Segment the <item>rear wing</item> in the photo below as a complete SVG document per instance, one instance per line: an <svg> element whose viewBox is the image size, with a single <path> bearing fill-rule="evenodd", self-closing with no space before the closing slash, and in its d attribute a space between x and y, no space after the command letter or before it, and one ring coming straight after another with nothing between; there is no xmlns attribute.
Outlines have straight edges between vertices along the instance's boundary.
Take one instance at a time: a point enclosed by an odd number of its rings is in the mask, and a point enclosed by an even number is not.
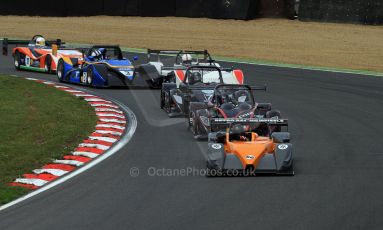
<svg viewBox="0 0 383 230"><path fill-rule="evenodd" d="M211 57L208 51L206 50L164 50L148 49L147 52L147 58L149 62L153 54L158 56L158 61L160 61L159 58L160 55L177 55L182 53L189 54L204 55L205 59L212 61Z"/></svg>
<svg viewBox="0 0 383 230"><path fill-rule="evenodd" d="M265 123L271 125L284 126L288 126L288 119L270 118L212 118L209 122L213 125L229 125L233 123L248 124L254 124Z"/></svg>
<svg viewBox="0 0 383 230"><path fill-rule="evenodd" d="M29 40L14 40L6 38L3 38L2 45L2 54L5 56L9 55L8 54L8 46L11 45L17 45L15 46L22 45L29 45L31 41ZM46 45L49 46L55 45L60 46L66 43L64 42L62 42L61 39L58 39L54 40L48 40L46 41Z"/></svg>
<svg viewBox="0 0 383 230"><path fill-rule="evenodd" d="M175 55L180 53L197 54L209 54L207 50L198 50L200 51L192 50L162 50L148 49L147 52L149 54L158 54L158 55L162 54L166 55L167 54L175 54Z"/></svg>
<svg viewBox="0 0 383 230"><path fill-rule="evenodd" d="M270 126L275 126L286 127L286 131L288 131L288 120L286 119L272 118L212 118L211 120L210 118L210 123L211 131L212 131L218 127L219 127L219 130L223 130L229 128L233 124L241 124L245 125L258 124L266 124L269 131L269 136L271 137L272 132L271 131Z"/></svg>

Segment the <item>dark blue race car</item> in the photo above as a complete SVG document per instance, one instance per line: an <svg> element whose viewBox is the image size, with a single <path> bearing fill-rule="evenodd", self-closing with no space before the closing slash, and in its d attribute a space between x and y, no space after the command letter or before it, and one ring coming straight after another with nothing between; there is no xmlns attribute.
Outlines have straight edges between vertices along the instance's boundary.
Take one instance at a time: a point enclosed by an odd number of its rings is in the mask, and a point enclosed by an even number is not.
<svg viewBox="0 0 383 230"><path fill-rule="evenodd" d="M97 87L132 86L135 78L135 69L131 61L126 58L124 58L120 47L116 45L111 46L109 45L97 45L99 46L94 46L84 51L83 60L79 61L75 58L71 58L63 57L58 61L57 74L59 81L73 83Z"/></svg>

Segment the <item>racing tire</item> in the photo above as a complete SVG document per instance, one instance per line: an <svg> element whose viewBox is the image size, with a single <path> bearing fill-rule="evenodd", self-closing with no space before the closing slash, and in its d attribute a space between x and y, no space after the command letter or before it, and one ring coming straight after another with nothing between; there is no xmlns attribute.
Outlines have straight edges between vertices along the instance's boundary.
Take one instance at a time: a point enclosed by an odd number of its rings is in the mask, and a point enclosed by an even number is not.
<svg viewBox="0 0 383 230"><path fill-rule="evenodd" d="M161 93L160 104L160 108L163 109L164 109L165 101L164 93L162 89L161 88Z"/></svg>
<svg viewBox="0 0 383 230"><path fill-rule="evenodd" d="M86 81L87 85L92 86L93 86L93 68L91 65L87 70L87 79Z"/></svg>
<svg viewBox="0 0 383 230"><path fill-rule="evenodd" d="M59 81L62 82L64 81L64 63L62 59L60 59L58 63L57 68L56 74L58 78Z"/></svg>
<svg viewBox="0 0 383 230"><path fill-rule="evenodd" d="M191 130L193 126L194 122L192 114L193 113L189 108L188 118L187 116L188 121L187 119L188 127L187 126L188 130Z"/></svg>
<svg viewBox="0 0 383 230"><path fill-rule="evenodd" d="M14 56L14 65L17 70L20 70L21 59L21 55L17 50Z"/></svg>
<svg viewBox="0 0 383 230"><path fill-rule="evenodd" d="M170 112L171 114L171 98L169 92L166 92L165 90L164 95L164 108L165 112L169 114Z"/></svg>
<svg viewBox="0 0 383 230"><path fill-rule="evenodd" d="M44 68L46 73L50 74L52 73L51 66L52 59L51 58L48 54L45 60L45 64Z"/></svg>
<svg viewBox="0 0 383 230"><path fill-rule="evenodd" d="M199 128L199 126L198 126L195 112L194 111L190 113L191 118L193 121L193 123L192 123L190 128L193 135L196 136L200 135Z"/></svg>

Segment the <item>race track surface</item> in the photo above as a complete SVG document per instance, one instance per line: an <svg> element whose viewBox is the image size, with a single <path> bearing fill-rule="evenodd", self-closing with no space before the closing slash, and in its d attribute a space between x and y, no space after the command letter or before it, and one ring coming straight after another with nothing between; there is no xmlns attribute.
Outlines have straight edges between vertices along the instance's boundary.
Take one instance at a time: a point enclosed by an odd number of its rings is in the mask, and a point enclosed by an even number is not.
<svg viewBox="0 0 383 230"><path fill-rule="evenodd" d="M0 212L0 229L156 229L360 229L381 229L383 225L383 140L383 78L304 70L237 64L235 66L244 69L246 82L251 85L268 84L268 92L256 92L257 102L272 102L274 108L278 108L289 121L295 152L295 177L213 178L195 175L183 176L150 176L147 171L151 168L182 169L194 168L203 169L205 165L203 150L205 143L196 143L186 128L185 119L169 119L159 108L159 90L91 89L97 94L105 95L123 103L133 110L138 120L138 127L130 143L118 153L90 170L56 187L8 209ZM11 57L0 56L0 72L57 81L55 75L14 71ZM140 170L139 177L130 176L132 166ZM233 63L223 63L229 67Z"/></svg>

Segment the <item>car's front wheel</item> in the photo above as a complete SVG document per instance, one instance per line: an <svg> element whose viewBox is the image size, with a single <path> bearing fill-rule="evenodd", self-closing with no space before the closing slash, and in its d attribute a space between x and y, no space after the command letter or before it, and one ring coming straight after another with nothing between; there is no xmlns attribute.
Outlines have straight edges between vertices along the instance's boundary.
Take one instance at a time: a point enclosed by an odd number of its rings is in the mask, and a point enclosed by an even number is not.
<svg viewBox="0 0 383 230"><path fill-rule="evenodd" d="M17 50L16 53L14 55L14 65L17 70L20 70L21 59L21 55Z"/></svg>
<svg viewBox="0 0 383 230"><path fill-rule="evenodd" d="M90 66L87 70L87 84L91 86L93 85L93 68Z"/></svg>
<svg viewBox="0 0 383 230"><path fill-rule="evenodd" d="M64 76L64 63L62 59L60 59L57 66L57 74L56 72L59 81L62 82L63 82Z"/></svg>
<svg viewBox="0 0 383 230"><path fill-rule="evenodd" d="M50 56L48 54L45 60L45 67L44 65L45 72L49 74L52 73L51 66L51 61L52 61Z"/></svg>

